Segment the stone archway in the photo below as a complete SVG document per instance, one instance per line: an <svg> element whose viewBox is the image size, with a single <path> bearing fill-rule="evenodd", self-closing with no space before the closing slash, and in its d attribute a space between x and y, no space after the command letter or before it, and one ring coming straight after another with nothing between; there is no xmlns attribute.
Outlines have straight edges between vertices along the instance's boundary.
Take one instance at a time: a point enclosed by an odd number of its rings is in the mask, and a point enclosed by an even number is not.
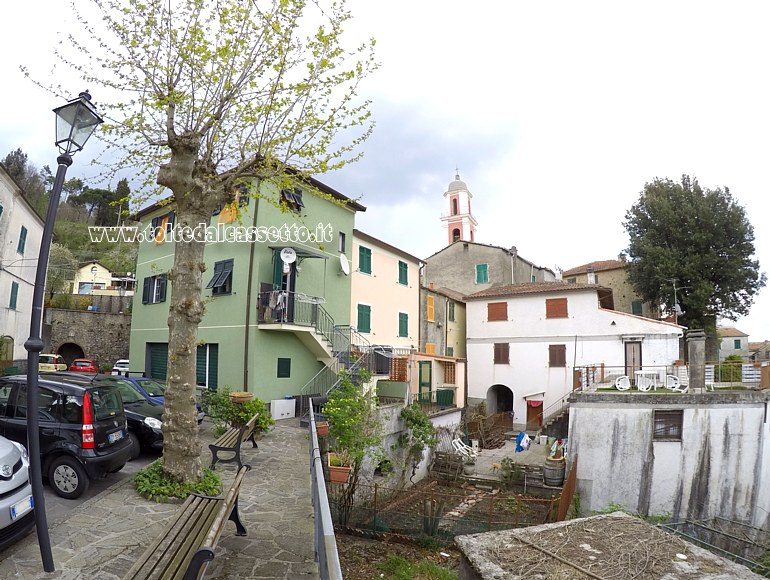
<svg viewBox="0 0 770 580"><path fill-rule="evenodd" d="M69 342L61 345L57 350L57 354L60 354L65 360L69 366L75 358L85 358L85 353L82 347L75 343Z"/></svg>
<svg viewBox="0 0 770 580"><path fill-rule="evenodd" d="M487 415L491 415L506 412L513 413L514 392L507 386L500 384L496 384L488 389L486 399Z"/></svg>

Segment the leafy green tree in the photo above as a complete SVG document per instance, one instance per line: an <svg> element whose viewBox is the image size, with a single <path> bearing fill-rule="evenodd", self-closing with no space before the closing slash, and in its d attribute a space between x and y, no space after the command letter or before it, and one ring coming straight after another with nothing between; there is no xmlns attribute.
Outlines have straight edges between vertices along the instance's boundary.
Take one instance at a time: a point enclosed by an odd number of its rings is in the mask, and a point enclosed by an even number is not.
<svg viewBox="0 0 770 580"><path fill-rule="evenodd" d="M62 60L82 72L91 87L98 83L107 88L99 97L118 93L123 102L98 104L110 120L102 127L110 145L123 148L125 163L114 168L136 167L135 175L171 190L178 227L191 227L208 222L214 209L232 198L232 192L242 185L265 180L279 186L299 179L312 194L321 195L305 177L339 168L357 158L356 146L372 132L368 102L357 98L358 85L375 67L372 54L373 41L351 51L342 45L343 28L350 16L343 2L292 0L218 0L94 0L106 35L81 42L72 38L74 55L62 55ZM183 480L201 478L200 447L194 402L197 330L206 306L201 297L204 239L176 242L174 264L168 275L172 290L169 310L168 381L165 402L163 467L169 478ZM80 66L82 54L88 55L88 65ZM252 186L251 195L261 190Z"/></svg>
<svg viewBox="0 0 770 580"><path fill-rule="evenodd" d="M55 293L67 292L69 285L73 279L78 268L78 262L74 254L65 246L55 242L51 244L49 262L46 280L46 291L52 299Z"/></svg>
<svg viewBox="0 0 770 580"><path fill-rule="evenodd" d="M676 298L680 308L678 322L690 328L703 328L713 336L717 317L733 319L748 313L755 295L766 283L765 275L759 272L759 263L754 257L754 231L746 216L744 208L735 202L727 188L703 189L696 180L684 175L679 183L666 179L656 179L646 184L637 203L626 213L625 227L630 239L627 255L630 259L629 278L636 292L645 300L666 306L670 312L675 312L674 283L678 289Z"/></svg>

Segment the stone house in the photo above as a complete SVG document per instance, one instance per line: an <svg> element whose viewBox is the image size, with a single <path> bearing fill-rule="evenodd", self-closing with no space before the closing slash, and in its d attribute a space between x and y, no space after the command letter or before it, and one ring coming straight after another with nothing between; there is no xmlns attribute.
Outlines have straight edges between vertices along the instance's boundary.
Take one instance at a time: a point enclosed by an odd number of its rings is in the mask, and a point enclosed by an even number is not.
<svg viewBox="0 0 770 580"><path fill-rule="evenodd" d="M744 361L748 361L750 353L749 346L749 335L733 327L717 327L718 341L718 358L719 362L724 361L728 356L735 355L740 356Z"/></svg>
<svg viewBox="0 0 770 580"><path fill-rule="evenodd" d="M463 295L447 288L436 288L431 285L420 289L420 352L445 356L465 358L466 354L466 315Z"/></svg>

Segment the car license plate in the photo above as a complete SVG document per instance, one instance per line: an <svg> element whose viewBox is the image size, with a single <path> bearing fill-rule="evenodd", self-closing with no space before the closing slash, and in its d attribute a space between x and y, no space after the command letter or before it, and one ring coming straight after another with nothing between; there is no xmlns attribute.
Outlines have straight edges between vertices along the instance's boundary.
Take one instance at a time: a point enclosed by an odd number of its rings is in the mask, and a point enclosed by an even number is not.
<svg viewBox="0 0 770 580"><path fill-rule="evenodd" d="M121 430L116 432L115 432L108 435L108 441L110 444L120 440L123 438L123 431Z"/></svg>
<svg viewBox="0 0 770 580"><path fill-rule="evenodd" d="M30 495L10 507L11 519L14 520L32 510L34 505L33 497Z"/></svg>

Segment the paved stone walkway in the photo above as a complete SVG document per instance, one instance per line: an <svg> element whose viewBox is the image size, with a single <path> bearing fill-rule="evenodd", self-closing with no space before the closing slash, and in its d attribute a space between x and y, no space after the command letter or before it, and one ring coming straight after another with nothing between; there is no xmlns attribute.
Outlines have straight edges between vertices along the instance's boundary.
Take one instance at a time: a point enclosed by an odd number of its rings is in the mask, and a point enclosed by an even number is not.
<svg viewBox="0 0 770 580"><path fill-rule="evenodd" d="M259 449L252 449L248 443L242 452L242 458L253 467L246 475L240 491L239 512L249 535L245 537L234 536L235 525L229 522L221 537L214 561L209 564L205 578L234 580L319 578L313 552L313 513L310 501L310 481L307 430L299 427L298 420L282 420L259 443ZM158 504L146 501L136 494L130 479L125 479L73 509L64 519L48 524L56 571L44 573L36 534L32 533L15 545L0 552L0 578L80 580L84 579L117 580L160 532L179 504ZM222 477L225 488L232 482L236 468L235 464L218 464L216 470ZM211 457L207 444L215 439L209 425L206 421L201 435L204 443L203 461L208 465Z"/></svg>

